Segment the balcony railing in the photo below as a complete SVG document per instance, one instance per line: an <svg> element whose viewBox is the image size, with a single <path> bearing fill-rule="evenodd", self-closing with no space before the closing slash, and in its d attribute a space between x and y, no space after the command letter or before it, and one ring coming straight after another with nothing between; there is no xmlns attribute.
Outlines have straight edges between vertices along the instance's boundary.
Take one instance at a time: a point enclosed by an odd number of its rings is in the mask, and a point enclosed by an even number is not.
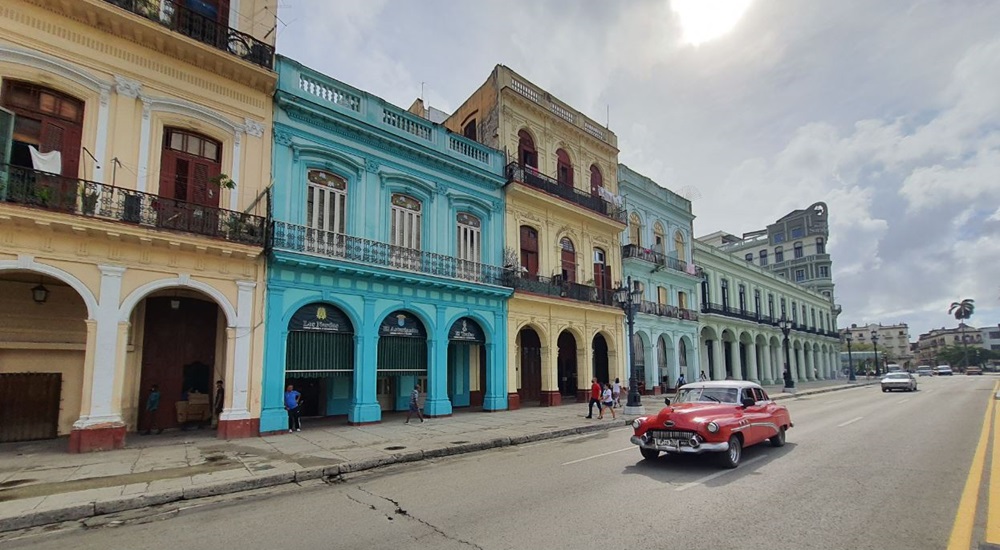
<svg viewBox="0 0 1000 550"><path fill-rule="evenodd" d="M657 266L664 266L673 270L690 275L701 278L703 274L702 268L693 265L685 261L655 251L632 244L622 245L622 254L623 258L634 258L646 261Z"/></svg>
<svg viewBox="0 0 1000 550"><path fill-rule="evenodd" d="M0 165L0 201L74 215L133 224L146 227L184 232L250 245L263 246L265 239L265 220L260 216L202 205L84 180L64 177L59 175L11 165Z"/></svg>
<svg viewBox="0 0 1000 550"><path fill-rule="evenodd" d="M518 276L511 279L513 288L524 291L548 296L569 298L574 300L611 306L615 305L613 289L606 289L565 281L560 277L546 277L522 273Z"/></svg>
<svg viewBox="0 0 1000 550"><path fill-rule="evenodd" d="M648 301L643 301L640 305L639 312L650 314L662 317L667 317L685 320L698 321L698 316L697 312L688 309L675 306Z"/></svg>
<svg viewBox="0 0 1000 550"><path fill-rule="evenodd" d="M356 263L484 284L511 287L509 270L496 266L465 260L450 256L402 247L358 237L275 221L272 225L272 248L349 261Z"/></svg>
<svg viewBox="0 0 1000 550"><path fill-rule="evenodd" d="M508 181L514 181L523 183L529 186L557 196L595 212L625 224L626 212L624 205L620 206L614 204L599 196L594 196L569 186L561 184L556 180L544 175L530 166L521 166L515 161L506 166L506 176Z"/></svg>
<svg viewBox="0 0 1000 550"><path fill-rule="evenodd" d="M269 70L273 70L275 51L273 47L247 34L235 30L174 0L104 0L109 3L146 18L171 30Z"/></svg>
<svg viewBox="0 0 1000 550"><path fill-rule="evenodd" d="M701 308L701 312L705 314L716 314L772 326L778 326L779 318L775 318L769 315L758 314L750 311L731 306L714 303L702 303ZM817 328L812 328L805 324L792 322L792 330L809 334L814 334L825 337L840 339L840 334L836 331L827 331Z"/></svg>

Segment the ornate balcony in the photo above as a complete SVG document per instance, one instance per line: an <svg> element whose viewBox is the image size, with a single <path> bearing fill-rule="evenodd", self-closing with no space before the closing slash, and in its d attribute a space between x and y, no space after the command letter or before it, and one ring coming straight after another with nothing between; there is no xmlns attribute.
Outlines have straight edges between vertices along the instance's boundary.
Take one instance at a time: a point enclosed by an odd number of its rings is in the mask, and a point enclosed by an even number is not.
<svg viewBox="0 0 1000 550"><path fill-rule="evenodd" d="M698 313L692 310L682 308L675 306L648 301L643 301L640 305L639 312L663 317L674 318L683 320L698 321Z"/></svg>
<svg viewBox="0 0 1000 550"><path fill-rule="evenodd" d="M205 16L175 0L104 0L109 3L146 18L173 31L269 70L273 70L275 52L274 47Z"/></svg>
<svg viewBox="0 0 1000 550"><path fill-rule="evenodd" d="M660 267L666 267L672 270L676 271L699 278L703 277L703 270L699 267L682 260L648 249L632 244L622 245L622 255L623 259L633 258L642 260Z"/></svg>
<svg viewBox="0 0 1000 550"><path fill-rule="evenodd" d="M509 182L519 182L531 187L559 197L587 209L622 223L626 223L626 210L624 205L616 205L599 196L594 196L569 186L561 184L556 180L545 175L530 166L521 166L515 161L506 166L506 177Z"/></svg>
<svg viewBox="0 0 1000 550"><path fill-rule="evenodd" d="M560 276L554 277L545 277L526 274L510 278L511 285L514 289L549 296L567 298L583 302L615 306L613 289L605 289L564 281Z"/></svg>
<svg viewBox="0 0 1000 550"><path fill-rule="evenodd" d="M475 283L511 287L509 271L501 267L464 260L455 257L397 246L381 242L274 220L272 224L271 247L276 249L347 261L370 266L375 266Z"/></svg>
<svg viewBox="0 0 1000 550"><path fill-rule="evenodd" d="M197 204L80 179L69 178L28 168L10 165L0 165L0 202L15 204L78 216L132 224L145 227L190 233L248 245L263 246L265 241L265 220L260 216Z"/></svg>

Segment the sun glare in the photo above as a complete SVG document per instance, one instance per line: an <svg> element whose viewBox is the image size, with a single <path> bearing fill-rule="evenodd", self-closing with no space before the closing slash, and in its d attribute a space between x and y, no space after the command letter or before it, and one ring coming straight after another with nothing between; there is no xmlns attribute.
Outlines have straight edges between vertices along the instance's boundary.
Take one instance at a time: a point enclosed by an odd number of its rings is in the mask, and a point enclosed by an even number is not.
<svg viewBox="0 0 1000 550"><path fill-rule="evenodd" d="M676 13L679 19L682 33L681 42L697 45L719 37L730 31L738 22L749 7L753 0L670 0L672 11Z"/></svg>

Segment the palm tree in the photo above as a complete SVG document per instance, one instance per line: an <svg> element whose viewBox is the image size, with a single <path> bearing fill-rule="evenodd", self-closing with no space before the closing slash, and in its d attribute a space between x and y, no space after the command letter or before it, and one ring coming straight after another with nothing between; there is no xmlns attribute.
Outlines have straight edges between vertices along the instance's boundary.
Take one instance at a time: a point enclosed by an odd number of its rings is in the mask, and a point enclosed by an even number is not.
<svg viewBox="0 0 1000 550"><path fill-rule="evenodd" d="M952 302L947 313L953 314L956 319L960 321L960 330L962 335L963 347L965 350L965 358L964 362L966 368L968 365L968 354L966 338L964 331L966 325L961 321L967 320L973 315L975 308L974 300L966 298L959 302Z"/></svg>

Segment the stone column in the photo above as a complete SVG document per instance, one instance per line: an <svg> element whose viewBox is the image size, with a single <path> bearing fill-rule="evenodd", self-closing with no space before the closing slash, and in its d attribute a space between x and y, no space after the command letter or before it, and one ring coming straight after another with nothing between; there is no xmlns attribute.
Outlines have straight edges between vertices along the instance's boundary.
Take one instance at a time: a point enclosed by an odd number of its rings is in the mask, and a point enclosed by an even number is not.
<svg viewBox="0 0 1000 550"><path fill-rule="evenodd" d="M798 381L808 381L805 372L806 368L803 348L801 347L792 350L793 352L795 363L794 372L796 375Z"/></svg>
<svg viewBox="0 0 1000 550"><path fill-rule="evenodd" d="M426 401L424 405L425 414L429 417L451 416L452 412L452 406L448 397L447 384L448 362L448 342L446 332L447 328L438 323L438 330L434 337L428 340L428 376Z"/></svg>
<svg viewBox="0 0 1000 550"><path fill-rule="evenodd" d="M712 372L706 374L710 379L717 380L725 380L725 358L723 354L723 347L721 339L717 337L717 339L712 340L714 364L712 366Z"/></svg>
<svg viewBox="0 0 1000 550"><path fill-rule="evenodd" d="M773 369L773 363L772 359L773 349L770 344L769 340L765 340L765 343L761 351L762 369L762 377L761 384L764 385L772 384L774 380Z"/></svg>
<svg viewBox="0 0 1000 550"><path fill-rule="evenodd" d="M355 363L353 379L353 398L348 411L348 420L351 425L364 424L377 422L381 421L381 410L377 398L377 335L379 319L374 319L375 315L374 311L375 299L366 296L363 307L364 311L362 318L363 327L359 334L355 336Z"/></svg>
<svg viewBox="0 0 1000 550"><path fill-rule="evenodd" d="M520 396L517 392L518 388L518 374L521 368L521 359L520 348L517 343L516 334L512 337L509 337L507 341L508 353L508 362L509 366L506 373L507 379L507 402L509 410L515 410L520 408Z"/></svg>
<svg viewBox="0 0 1000 550"><path fill-rule="evenodd" d="M542 406L557 406L561 404L561 398L558 388L558 370L557 366L558 358L558 348L557 341L558 335L550 335L550 341L544 342L541 352L541 392L540 400Z"/></svg>
<svg viewBox="0 0 1000 550"><path fill-rule="evenodd" d="M760 377L758 372L757 351L757 347L755 341L752 341L747 348L747 354L749 362L748 369L748 375L750 380L759 383L760 381Z"/></svg>
<svg viewBox="0 0 1000 550"><path fill-rule="evenodd" d="M111 265L98 265L101 275L99 299L95 323L88 323L88 340L84 369L85 374L84 387L90 389L83 399L80 418L73 424L69 442L69 451L75 453L122 448L125 443L126 426L121 416L120 399L116 402L116 385L122 383L121 377L116 375L116 363L119 341L118 323L122 278L127 268Z"/></svg>
<svg viewBox="0 0 1000 550"><path fill-rule="evenodd" d="M250 410L250 399L249 388L251 355L253 330L252 326L253 296L256 283L252 281L236 281L238 289L236 319L234 327L227 329L226 374L226 403L220 416L217 435L225 439L256 436L260 431L260 419L252 417Z"/></svg>

